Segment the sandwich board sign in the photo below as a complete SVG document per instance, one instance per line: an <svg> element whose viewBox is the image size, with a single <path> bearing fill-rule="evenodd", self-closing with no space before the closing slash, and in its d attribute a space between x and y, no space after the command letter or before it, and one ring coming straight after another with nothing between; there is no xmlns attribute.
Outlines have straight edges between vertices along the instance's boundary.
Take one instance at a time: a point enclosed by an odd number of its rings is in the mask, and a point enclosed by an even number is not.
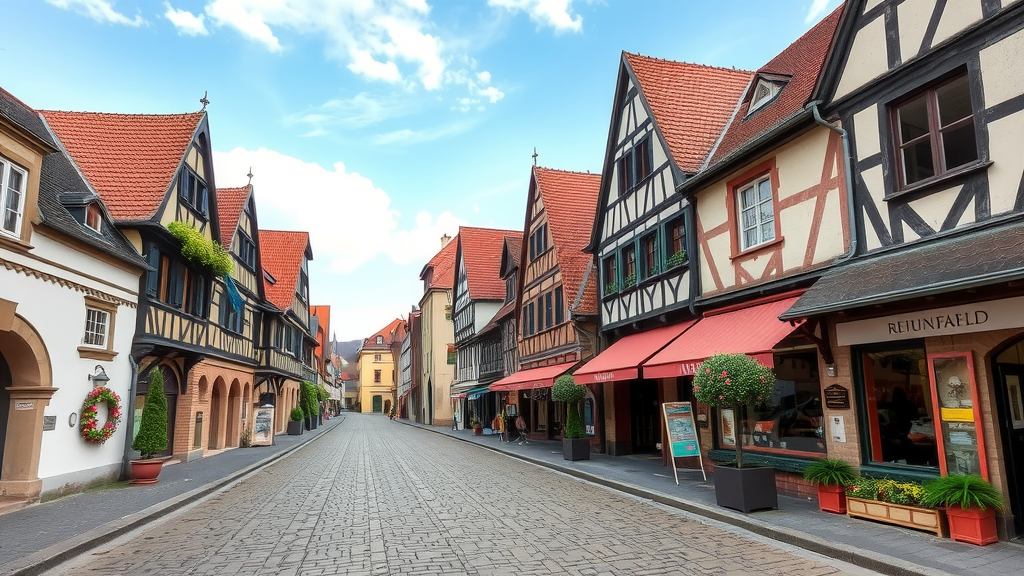
<svg viewBox="0 0 1024 576"><path fill-rule="evenodd" d="M679 484L677 469L675 465L675 458L682 457L691 457L695 456L699 458L700 467L706 481L696 428L694 420L691 402L668 402L662 404L669 446L672 457L674 475L677 485Z"/></svg>

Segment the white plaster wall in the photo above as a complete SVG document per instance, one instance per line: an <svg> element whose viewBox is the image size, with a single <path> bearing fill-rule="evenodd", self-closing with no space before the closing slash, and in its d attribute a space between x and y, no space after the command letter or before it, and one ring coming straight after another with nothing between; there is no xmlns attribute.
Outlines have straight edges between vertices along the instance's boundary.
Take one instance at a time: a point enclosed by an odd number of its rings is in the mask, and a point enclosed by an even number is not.
<svg viewBox="0 0 1024 576"><path fill-rule="evenodd" d="M888 63L885 38L884 18L880 16L869 23L856 34L848 59L845 64L834 98L838 99L852 92L888 70Z"/></svg>
<svg viewBox="0 0 1024 576"><path fill-rule="evenodd" d="M946 0L946 4L940 18L932 44L933 47L948 39L959 32L972 26L982 19L981 0Z"/></svg>
<svg viewBox="0 0 1024 576"><path fill-rule="evenodd" d="M1019 72L1020 64L1024 59L1024 30L1021 30L995 44L979 51L986 105L991 106L1003 102L1024 92L1024 79Z"/></svg>
<svg viewBox="0 0 1024 576"><path fill-rule="evenodd" d="M869 107L854 115L853 119L854 129L856 137L856 144L858 160L862 160L875 154L880 153L881 149L880 138L880 134L878 124L878 111L876 107Z"/></svg>
<svg viewBox="0 0 1024 576"><path fill-rule="evenodd" d="M903 62L907 62L918 55L935 5L935 0L906 0L896 8L899 27L900 54Z"/></svg>
<svg viewBox="0 0 1024 576"><path fill-rule="evenodd" d="M991 158L994 162L988 169L988 174L990 189L990 207L992 215L1004 214L1013 210L1018 187L1024 170L1024 156L1021 152L1021 136L1024 132L1024 112L1019 112L988 124L989 142Z"/></svg>
<svg viewBox="0 0 1024 576"><path fill-rule="evenodd" d="M495 302L487 301L477 301L472 305L475 307L474 314L475 332L479 334L490 321L502 306L503 302L499 301Z"/></svg>
<svg viewBox="0 0 1024 576"><path fill-rule="evenodd" d="M888 207L882 199L884 195L884 186L883 171L881 166L876 166L860 173L865 185L868 193L876 209L881 216L883 222L888 222ZM862 213L860 217L865 223L866 243L869 251L882 247L882 243L875 231L874 227L869 220L866 213Z"/></svg>

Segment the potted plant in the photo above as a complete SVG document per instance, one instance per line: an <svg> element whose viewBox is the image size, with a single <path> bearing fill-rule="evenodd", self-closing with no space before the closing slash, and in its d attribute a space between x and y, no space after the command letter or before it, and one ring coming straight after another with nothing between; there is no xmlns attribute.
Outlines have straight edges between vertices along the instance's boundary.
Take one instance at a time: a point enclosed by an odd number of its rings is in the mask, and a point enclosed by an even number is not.
<svg viewBox="0 0 1024 576"><path fill-rule="evenodd" d="M586 436L582 423L581 412L582 402L586 395L586 387L576 384L572 375L564 374L556 379L551 392L552 400L566 403L566 422L563 439L563 459L571 461L590 459L590 441Z"/></svg>
<svg viewBox="0 0 1024 576"><path fill-rule="evenodd" d="M301 407L294 407L290 413L290 419L287 428L287 435L301 435L303 431L303 425L304 413Z"/></svg>
<svg viewBox="0 0 1024 576"><path fill-rule="evenodd" d="M471 416L469 423L469 427L473 429L475 435L482 435L483 430L482 423L475 414Z"/></svg>
<svg viewBox="0 0 1024 576"><path fill-rule="evenodd" d="M978 475L953 475L934 479L924 484L924 494L921 499L923 505L945 508L949 526L949 534L952 540L971 543L981 546L998 541L996 518L996 511L1002 508L1004 503L1001 493L987 481Z"/></svg>
<svg viewBox="0 0 1024 576"><path fill-rule="evenodd" d="M310 382L304 381L300 383L300 390L299 405L303 410L305 421L305 430L311 430L316 429L318 425L316 415L318 412L318 404L316 387Z"/></svg>
<svg viewBox="0 0 1024 576"><path fill-rule="evenodd" d="M941 510L928 507L921 502L925 490L920 483L886 478L878 479L859 477L847 488L847 515L930 532L943 537L946 532L946 522Z"/></svg>
<svg viewBox="0 0 1024 576"><path fill-rule="evenodd" d="M625 288L629 288L636 285L637 277L636 273L632 273L628 275L623 279L623 284Z"/></svg>
<svg viewBox="0 0 1024 576"><path fill-rule="evenodd" d="M853 466L843 460L835 458L821 458L815 460L805 468L803 475L805 479L817 486L819 506L820 510L840 514L846 514L847 510L846 501L846 488L855 482L858 476Z"/></svg>
<svg viewBox="0 0 1024 576"><path fill-rule="evenodd" d="M694 397L700 402L720 409L729 407L741 422L747 405L766 403L774 387L775 377L773 371L744 354L716 354L703 362L696 371L693 382ZM743 467L743 438L741 433L736 435L735 451L736 455L735 464L716 465L714 470L716 499L720 506L747 512L758 509L770 508L777 509L778 502L774 468L768 467Z"/></svg>
<svg viewBox="0 0 1024 576"><path fill-rule="evenodd" d="M132 443L132 449L140 453L140 459L130 460L131 474L131 484L149 484L156 483L164 460L153 457L156 453L166 449L168 445L168 425L167 400L163 390L164 384L162 371L158 366L152 373L144 403L139 429Z"/></svg>

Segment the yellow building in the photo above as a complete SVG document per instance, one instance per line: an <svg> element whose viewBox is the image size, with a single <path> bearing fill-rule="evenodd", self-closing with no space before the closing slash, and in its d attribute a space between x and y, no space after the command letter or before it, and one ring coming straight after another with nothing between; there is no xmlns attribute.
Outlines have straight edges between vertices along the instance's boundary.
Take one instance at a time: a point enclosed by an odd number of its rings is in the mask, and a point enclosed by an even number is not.
<svg viewBox="0 0 1024 576"><path fill-rule="evenodd" d="M359 404L356 408L363 413L389 413L395 404L398 378L396 346L400 346L407 329L405 321L396 319L364 341L358 352L357 366L359 375Z"/></svg>

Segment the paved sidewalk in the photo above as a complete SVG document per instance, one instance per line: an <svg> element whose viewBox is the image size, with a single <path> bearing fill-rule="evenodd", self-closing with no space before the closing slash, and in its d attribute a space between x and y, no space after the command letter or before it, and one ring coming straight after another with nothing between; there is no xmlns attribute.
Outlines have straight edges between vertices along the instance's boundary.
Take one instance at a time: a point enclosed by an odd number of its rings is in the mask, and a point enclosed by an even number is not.
<svg viewBox="0 0 1024 576"><path fill-rule="evenodd" d="M457 431L401 420L401 422L453 437L574 476L738 527L757 534L886 574L942 576L948 574L971 576L1001 576L1024 575L1024 545L1002 542L982 547L953 541L927 533L819 511L816 501L779 496L779 510L761 511L747 514L716 506L712 476L705 482L699 470L679 470L679 486L675 485L672 469L663 465L660 456L608 456L593 453L590 460L571 462L563 459L560 442L531 441L524 445L501 441L497 435L477 436L470 430Z"/></svg>
<svg viewBox="0 0 1024 576"><path fill-rule="evenodd" d="M343 415L324 422L323 426L298 436L276 435L274 446L259 446L242 449L231 449L201 459L164 465L157 484L145 486L119 482L102 488L41 503L0 515L0 576L24 576L41 573L65 560L101 545L127 532L203 498L255 471L260 469L334 430L345 419Z"/></svg>

